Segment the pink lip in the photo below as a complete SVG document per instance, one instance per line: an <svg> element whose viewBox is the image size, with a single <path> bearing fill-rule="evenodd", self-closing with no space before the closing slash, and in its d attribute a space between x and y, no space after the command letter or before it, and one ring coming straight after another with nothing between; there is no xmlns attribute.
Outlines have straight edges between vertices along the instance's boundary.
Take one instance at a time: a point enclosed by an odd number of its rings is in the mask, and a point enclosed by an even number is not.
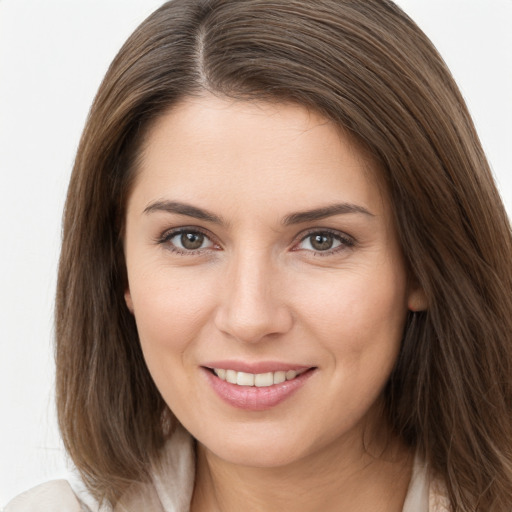
<svg viewBox="0 0 512 512"><path fill-rule="evenodd" d="M243 372L257 374L271 372L292 370L297 371L304 370L312 367L310 366L300 365L280 362L272 361L264 361L251 363L242 361L232 360L225 360L221 361L209 362L202 365L204 367L212 369L216 368L219 369L230 369L239 372Z"/></svg>
<svg viewBox="0 0 512 512"><path fill-rule="evenodd" d="M249 411L263 411L276 406L291 396L302 387L314 372L314 368L299 375L293 379L282 383L266 387L242 386L232 384L222 380L206 367L202 367L203 372L213 390L223 401L231 406ZM252 372L249 373L265 373L264 371ZM215 368L222 368L222 366L215 366ZM279 368L284 370L283 365Z"/></svg>

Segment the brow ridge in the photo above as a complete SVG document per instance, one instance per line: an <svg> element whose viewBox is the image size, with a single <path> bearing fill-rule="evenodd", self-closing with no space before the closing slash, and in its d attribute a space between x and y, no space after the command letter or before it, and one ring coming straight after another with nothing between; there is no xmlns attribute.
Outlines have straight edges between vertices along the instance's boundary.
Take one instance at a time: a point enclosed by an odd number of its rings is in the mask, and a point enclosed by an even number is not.
<svg viewBox="0 0 512 512"><path fill-rule="evenodd" d="M367 209L359 205L343 202L345 203L338 203L322 207L309 210L292 213L286 216L283 221L283 224L288 225L298 224L306 222L310 222L319 220L336 215L347 214L361 214L373 217L374 215Z"/></svg>
<svg viewBox="0 0 512 512"><path fill-rule="evenodd" d="M285 226L320 220L332 216L344 214L361 214L370 216L374 216L369 210L359 205L344 202L304 211L294 212L284 217L283 222ZM226 224L221 217L207 210L177 201L159 200L148 205L144 210L144 214L149 214L158 211L162 211L175 214L183 215L210 222L222 225Z"/></svg>
<svg viewBox="0 0 512 512"><path fill-rule="evenodd" d="M176 201L158 200L148 205L144 210L143 214L148 214L159 211L183 215L210 222L217 224L225 224L222 218L204 209L193 206L189 204Z"/></svg>

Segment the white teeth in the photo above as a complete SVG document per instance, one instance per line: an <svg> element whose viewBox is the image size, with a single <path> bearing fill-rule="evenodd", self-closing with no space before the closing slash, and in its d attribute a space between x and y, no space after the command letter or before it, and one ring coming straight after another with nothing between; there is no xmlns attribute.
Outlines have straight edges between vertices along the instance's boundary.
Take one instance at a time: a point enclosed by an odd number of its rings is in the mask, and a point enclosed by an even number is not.
<svg viewBox="0 0 512 512"><path fill-rule="evenodd" d="M237 379L236 383L239 385L244 386L253 386L255 383L255 375L253 374L242 372L237 372Z"/></svg>
<svg viewBox="0 0 512 512"><path fill-rule="evenodd" d="M286 378L287 380L291 380L295 378L297 376L297 372L293 370L290 370L286 372Z"/></svg>
<svg viewBox="0 0 512 512"><path fill-rule="evenodd" d="M225 380L230 383L235 384L237 383L237 372L233 370L226 370L226 375Z"/></svg>
<svg viewBox="0 0 512 512"><path fill-rule="evenodd" d="M258 374L253 374L245 372L237 372L233 370L220 369L214 368L213 371L219 378L233 384L244 386L268 387L277 384L294 379L299 374L303 373L305 371L298 372L294 370L284 371L269 372Z"/></svg>
<svg viewBox="0 0 512 512"><path fill-rule="evenodd" d="M286 372L284 371L278 371L273 374L273 382L274 384L278 384L283 382L286 381Z"/></svg>
<svg viewBox="0 0 512 512"><path fill-rule="evenodd" d="M267 372L269 373L257 374L255 376L254 381L254 385L257 387L267 387L273 385L274 381L272 372Z"/></svg>

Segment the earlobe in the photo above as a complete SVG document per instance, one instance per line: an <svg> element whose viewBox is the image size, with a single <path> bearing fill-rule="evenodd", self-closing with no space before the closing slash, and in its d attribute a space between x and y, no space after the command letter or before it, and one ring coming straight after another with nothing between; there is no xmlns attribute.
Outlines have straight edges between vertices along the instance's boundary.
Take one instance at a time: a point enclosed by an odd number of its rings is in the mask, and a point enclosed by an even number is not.
<svg viewBox="0 0 512 512"><path fill-rule="evenodd" d="M424 291L422 287L417 285L410 290L408 300L407 302L408 310L413 312L417 312L426 310L428 306L428 302Z"/></svg>
<svg viewBox="0 0 512 512"><path fill-rule="evenodd" d="M132 299L131 294L129 288L127 288L124 293L124 297L127 307L132 314L134 313L134 311Z"/></svg>

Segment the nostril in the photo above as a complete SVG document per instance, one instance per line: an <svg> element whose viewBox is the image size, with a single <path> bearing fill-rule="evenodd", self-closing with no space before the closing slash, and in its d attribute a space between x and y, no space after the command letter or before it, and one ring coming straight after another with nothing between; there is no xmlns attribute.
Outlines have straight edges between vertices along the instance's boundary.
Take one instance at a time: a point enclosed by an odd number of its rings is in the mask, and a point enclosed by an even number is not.
<svg viewBox="0 0 512 512"><path fill-rule="evenodd" d="M259 307L250 307L242 302L238 302L234 304L225 305L219 309L215 317L215 324L218 329L226 335L238 341L249 343L254 343L270 339L275 339L288 332L291 328L293 323L291 314L286 307L273 304L266 304L265 308Z"/></svg>

